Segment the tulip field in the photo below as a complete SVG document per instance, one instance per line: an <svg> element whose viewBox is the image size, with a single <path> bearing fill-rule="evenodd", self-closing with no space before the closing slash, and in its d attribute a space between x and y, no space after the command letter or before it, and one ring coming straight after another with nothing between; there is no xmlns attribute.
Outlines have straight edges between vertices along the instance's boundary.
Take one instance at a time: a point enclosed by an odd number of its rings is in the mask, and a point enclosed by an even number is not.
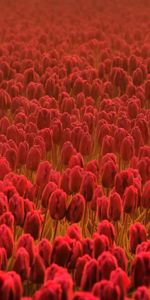
<svg viewBox="0 0 150 300"><path fill-rule="evenodd" d="M0 300L150 300L150 0L0 0Z"/></svg>

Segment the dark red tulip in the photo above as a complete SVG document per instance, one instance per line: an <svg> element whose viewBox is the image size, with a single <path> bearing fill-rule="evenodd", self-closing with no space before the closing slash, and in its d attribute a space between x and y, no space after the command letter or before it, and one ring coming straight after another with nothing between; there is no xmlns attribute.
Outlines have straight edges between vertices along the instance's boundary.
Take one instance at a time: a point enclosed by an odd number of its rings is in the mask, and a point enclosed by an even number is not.
<svg viewBox="0 0 150 300"><path fill-rule="evenodd" d="M35 254L31 267L30 272L30 279L32 283L40 284L44 282L45 272L45 268L44 263L40 255L39 254Z"/></svg>
<svg viewBox="0 0 150 300"><path fill-rule="evenodd" d="M68 243L65 239L64 237L56 237L56 239L54 241L52 248L51 259L51 263L55 263L61 266L65 267L67 264L69 260L71 252L71 249Z"/></svg>
<svg viewBox="0 0 150 300"><path fill-rule="evenodd" d="M141 202L143 207L147 209L149 209L150 207L150 180L146 182L143 189L142 197Z"/></svg>
<svg viewBox="0 0 150 300"><path fill-rule="evenodd" d="M146 241L146 230L145 226L140 223L135 223L130 226L130 249L131 253L135 253L136 251L137 245L142 243L142 242Z"/></svg>
<svg viewBox="0 0 150 300"><path fill-rule="evenodd" d="M116 232L115 234L115 229L112 223L111 223L107 220L103 220L103 221L99 223L98 228L97 230L100 235L103 234L107 236L109 240L111 246L113 243L115 238Z"/></svg>
<svg viewBox="0 0 150 300"><path fill-rule="evenodd" d="M41 154L38 146L35 146L31 147L28 153L26 161L26 166L27 170L34 171L36 171L40 162L41 156Z"/></svg>
<svg viewBox="0 0 150 300"><path fill-rule="evenodd" d="M8 261L7 258L7 254L5 248L1 247L0 250L0 268L1 270L5 270L7 266Z"/></svg>
<svg viewBox="0 0 150 300"><path fill-rule="evenodd" d="M107 219L108 219L108 206L109 202L107 197L105 196L100 196L102 197L98 197L97 200L97 215L99 220L101 221Z"/></svg>
<svg viewBox="0 0 150 300"><path fill-rule="evenodd" d="M81 281L80 286L82 290L87 291L91 291L92 288L95 283L97 282L98 278L98 264L96 260L94 259L89 260L91 261L86 262L85 266L84 267Z"/></svg>
<svg viewBox="0 0 150 300"><path fill-rule="evenodd" d="M23 281L28 279L29 278L30 266L30 261L29 254L25 248L24 247L20 247L20 249L19 247L16 253L16 256L14 260L13 269L16 273L20 275L20 276Z"/></svg>
<svg viewBox="0 0 150 300"><path fill-rule="evenodd" d="M71 224L67 229L67 234L71 239L80 240L78 241L82 240L82 237L79 226L75 223L76 224Z"/></svg>
<svg viewBox="0 0 150 300"><path fill-rule="evenodd" d="M148 252L142 252L138 254L137 254L134 259L132 265L132 281L135 287L142 286L142 285L149 286L150 284L150 275L149 277L150 271L150 253Z"/></svg>
<svg viewBox="0 0 150 300"><path fill-rule="evenodd" d="M20 197L17 193L13 195L9 200L9 209L12 213L14 215L15 223L18 225L22 226L24 221L24 201L22 197Z"/></svg>
<svg viewBox="0 0 150 300"><path fill-rule="evenodd" d="M55 191L57 189L57 185L53 182L49 181L51 182L48 182L45 186L44 190L43 190L41 198L41 202L43 207L46 208L48 207L49 199L53 191Z"/></svg>
<svg viewBox="0 0 150 300"><path fill-rule="evenodd" d="M117 168L115 164L110 160L111 161L106 162L102 167L102 185L106 188L112 188L114 184L114 182L115 176L117 172Z"/></svg>
<svg viewBox="0 0 150 300"><path fill-rule="evenodd" d="M80 190L80 192L84 197L87 202L91 201L93 197L95 184L95 178L93 174L93 173L87 171L83 174Z"/></svg>
<svg viewBox="0 0 150 300"><path fill-rule="evenodd" d="M63 190L59 189L57 189L53 191L49 199L49 208L50 216L55 220L60 220L64 218L66 213L66 194Z"/></svg>
<svg viewBox="0 0 150 300"><path fill-rule="evenodd" d="M95 233L93 237L93 252L92 256L96 259L100 256L99 255L105 251L108 251L109 249L109 240L107 236L102 234L100 235L96 233Z"/></svg>
<svg viewBox="0 0 150 300"><path fill-rule="evenodd" d="M115 286L119 286L120 292L120 300L124 300L126 296L127 292L128 289L130 285L130 281L125 271L124 271L120 268L119 268L115 269L115 270L111 272L110 280L112 281Z"/></svg>
<svg viewBox="0 0 150 300"><path fill-rule="evenodd" d="M115 256L119 267L123 269L125 271L126 271L127 263L128 262L126 256L124 249L122 247L116 246L118 247L114 247L112 250L113 257L114 256Z"/></svg>
<svg viewBox="0 0 150 300"><path fill-rule="evenodd" d="M76 152L71 142L67 141L69 142L65 142L62 147L61 152L61 160L62 164L67 165L68 165L70 159L72 155L74 155Z"/></svg>
<svg viewBox="0 0 150 300"><path fill-rule="evenodd" d="M70 192L74 193L78 193L79 192L82 180L82 177L83 171L79 166L75 166L70 170L69 183L69 188Z"/></svg>
<svg viewBox="0 0 150 300"><path fill-rule="evenodd" d="M123 199L123 209L125 213L130 214L134 213L136 208L137 208L138 202L138 193L136 187L135 187L132 185L131 185L127 187L126 188L124 192Z"/></svg>
<svg viewBox="0 0 150 300"><path fill-rule="evenodd" d="M68 207L67 210L66 214L66 218L72 223L76 223L80 222L83 216L85 204L85 200L83 196L79 194L75 194L72 198L71 202Z"/></svg>
<svg viewBox="0 0 150 300"><path fill-rule="evenodd" d="M36 292L32 298L34 300L50 300L48 299L55 300L61 300L62 298L62 291L61 286L60 284L55 282L51 280L48 281L37 291Z"/></svg>
<svg viewBox="0 0 150 300"><path fill-rule="evenodd" d="M45 186L48 182L51 169L51 166L49 162L47 161L42 161L44 162L40 162L40 163L37 170L36 180L36 184L39 186Z"/></svg>
<svg viewBox="0 0 150 300"><path fill-rule="evenodd" d="M138 287L136 291L135 291L133 296L134 298L132 299L137 300L150 300L150 294L149 289L144 286L140 286L142 287Z"/></svg>
<svg viewBox="0 0 150 300"><path fill-rule="evenodd" d="M0 224L0 247L6 248L5 249L7 254L7 258L10 258L11 257L13 252L14 242L12 233L10 229L6 224L2 224L1 226Z"/></svg>
<svg viewBox="0 0 150 300"><path fill-rule="evenodd" d="M118 192L122 198L124 192L126 188L127 187L128 187L133 184L133 175L129 170L126 170L122 171L116 174L115 179L115 188L116 192Z"/></svg>
<svg viewBox="0 0 150 300"><path fill-rule="evenodd" d="M108 207L108 215L109 219L113 221L117 221L120 220L122 213L122 200L120 196L117 192L114 192L113 194L112 192L109 198Z"/></svg>
<svg viewBox="0 0 150 300"><path fill-rule="evenodd" d="M120 291L119 286L114 284L113 282L106 280L101 280L101 281L96 283L93 287L92 292L98 299L103 300L120 300Z"/></svg>
<svg viewBox="0 0 150 300"><path fill-rule="evenodd" d="M41 240L38 245L38 252L41 257L43 260L45 267L48 267L50 264L51 255L52 247L51 243L46 239L45 238Z"/></svg>
<svg viewBox="0 0 150 300"><path fill-rule="evenodd" d="M30 259L30 264L32 263L35 253L35 248L34 241L33 237L29 234L23 234L23 236L22 234L18 240L17 247L18 250L20 247L24 247L27 251L29 255Z"/></svg>
<svg viewBox="0 0 150 300"><path fill-rule="evenodd" d="M35 240L39 238L41 231L42 220L40 212L36 210L32 210L34 211L31 211L27 213L24 225L24 232L27 233L31 234Z"/></svg>
<svg viewBox="0 0 150 300"><path fill-rule="evenodd" d="M4 214L3 213L7 212L8 210L8 202L7 198L4 193L1 192L0 195L0 216Z"/></svg>
<svg viewBox="0 0 150 300"><path fill-rule="evenodd" d="M99 277L98 275L99 280L105 279L109 280L110 278L111 273L112 271L117 269L118 266L116 258L109 252L107 251L108 252L103 252L98 258L98 271Z"/></svg>
<svg viewBox="0 0 150 300"><path fill-rule="evenodd" d="M13 233L14 231L14 224L15 222L14 217L12 213L8 211L8 212L3 213L0 217L0 223L1 225L4 224L8 226L11 230Z"/></svg>

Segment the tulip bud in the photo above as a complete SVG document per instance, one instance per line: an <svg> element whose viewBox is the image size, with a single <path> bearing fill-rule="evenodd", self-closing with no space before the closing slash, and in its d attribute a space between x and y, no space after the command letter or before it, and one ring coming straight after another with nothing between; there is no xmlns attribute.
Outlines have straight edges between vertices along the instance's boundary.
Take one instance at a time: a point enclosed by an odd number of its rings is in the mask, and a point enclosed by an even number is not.
<svg viewBox="0 0 150 300"><path fill-rule="evenodd" d="M145 184L143 190L142 196L142 200L141 203L142 201L142 206L147 209L149 209L150 207L150 180L148 180Z"/></svg>
<svg viewBox="0 0 150 300"><path fill-rule="evenodd" d="M79 148L79 152L84 156L90 155L92 151L93 146L92 141L90 134L87 133L83 133L80 140Z"/></svg>
<svg viewBox="0 0 150 300"><path fill-rule="evenodd" d="M128 114L130 119L136 119L136 118L138 114L139 109L138 104L136 100L137 99L132 98L134 99L132 99L128 102L127 111L128 109Z"/></svg>
<svg viewBox="0 0 150 300"><path fill-rule="evenodd" d="M87 291L91 291L92 288L95 282L97 282L98 278L98 265L96 260L94 259L89 260L91 261L86 262L85 267L84 265L83 273L80 286L82 290Z"/></svg>
<svg viewBox="0 0 150 300"><path fill-rule="evenodd" d="M71 253L69 261L67 266L69 270L74 270L74 269L76 265L76 261L77 263L78 258L82 256L82 246L81 241L76 240L72 240L69 242L71 249Z"/></svg>
<svg viewBox="0 0 150 300"><path fill-rule="evenodd" d="M20 276L23 281L28 279L29 277L30 265L30 261L29 254L25 248L24 247L20 247L17 251L16 256L14 262L13 269L16 273L20 275Z"/></svg>
<svg viewBox="0 0 150 300"><path fill-rule="evenodd" d="M148 287L150 284L149 268L150 264L150 253L148 252L142 252L138 254L137 254L134 259L132 265L132 281L135 287L141 286L144 285Z"/></svg>
<svg viewBox="0 0 150 300"><path fill-rule="evenodd" d="M108 213L108 198L105 196L101 196L103 197L98 197L97 200L97 214L98 218L100 221L104 220L108 218L107 211Z"/></svg>
<svg viewBox="0 0 150 300"><path fill-rule="evenodd" d="M122 200L120 196L117 192L114 192L113 194L112 192L109 198L108 207L108 216L110 219L111 220L116 221L120 220L122 213Z"/></svg>
<svg viewBox="0 0 150 300"><path fill-rule="evenodd" d="M93 237L93 255L92 253L93 258L97 259L101 253L105 252L103 251L108 251L109 249L109 241L107 237L108 236L102 235L98 235L100 234L95 233Z"/></svg>
<svg viewBox="0 0 150 300"><path fill-rule="evenodd" d="M141 69L139 68L137 68L133 73L132 77L133 75L133 84L136 86L140 86L143 82L144 78L143 77L143 73Z"/></svg>
<svg viewBox="0 0 150 300"><path fill-rule="evenodd" d="M132 137L130 136L128 136L124 138L122 142L120 151L121 157L125 162L131 161L129 160L133 157L134 153L134 142Z"/></svg>
<svg viewBox="0 0 150 300"><path fill-rule="evenodd" d="M60 220L64 218L66 213L66 194L63 190L59 189L57 189L53 191L49 199L49 210L51 217L55 220Z"/></svg>
<svg viewBox="0 0 150 300"><path fill-rule="evenodd" d="M40 162L41 156L40 150L39 150L38 146L32 146L29 151L27 156L26 163L26 167L27 169L32 171L36 171L38 166Z"/></svg>
<svg viewBox="0 0 150 300"><path fill-rule="evenodd" d="M106 280L101 280L101 281L96 283L93 287L92 292L98 299L103 300L120 300L120 291L119 286L114 284L113 282Z"/></svg>
<svg viewBox="0 0 150 300"><path fill-rule="evenodd" d="M44 263L42 259L39 254L36 254L33 261L30 272L30 278L31 282L38 284L42 284L44 282L45 272L45 268Z"/></svg>
<svg viewBox="0 0 150 300"><path fill-rule="evenodd" d="M75 267L74 276L75 282L78 287L80 286L81 281L83 273L83 270L86 263L91 260L90 256L86 254L86 255L81 256L83 257L78 257L77 262Z"/></svg>
<svg viewBox="0 0 150 300"><path fill-rule="evenodd" d="M95 180L94 175L90 172L86 171L83 176L81 185L80 190L80 192L84 197L87 202L91 201L93 197L95 184Z"/></svg>
<svg viewBox="0 0 150 300"><path fill-rule="evenodd" d="M99 223L98 228L97 230L100 235L102 234L107 236L109 240L110 244L110 245L114 245L113 244L115 238L116 232L115 234L115 229L113 225L113 224L106 220L103 220L103 221Z"/></svg>
<svg viewBox="0 0 150 300"><path fill-rule="evenodd" d="M20 142L18 147L17 158L17 164L18 168L21 164L21 166L25 164L26 162L27 157L29 149L29 146L27 142L25 140L24 142Z"/></svg>
<svg viewBox="0 0 150 300"><path fill-rule="evenodd" d="M118 247L113 248L112 251L113 257L114 255L116 259L119 267L123 269L125 272L126 270L127 264L127 260L126 255L124 249L118 246Z"/></svg>
<svg viewBox="0 0 150 300"><path fill-rule="evenodd" d="M17 246L17 250L22 247L24 247L27 252L28 252L30 260L30 264L32 263L35 253L34 239L33 238L30 234L25 234L21 235L18 241Z"/></svg>
<svg viewBox="0 0 150 300"><path fill-rule="evenodd" d="M10 172L10 169L9 164L7 160L3 158L1 158L0 161L0 167L1 165L0 174L0 180L3 180L6 175Z"/></svg>
<svg viewBox="0 0 150 300"><path fill-rule="evenodd" d="M138 193L136 188L132 185L131 185L127 187L126 187L123 197L123 209L125 213L129 214L134 213L135 209L137 208L138 200Z"/></svg>
<svg viewBox="0 0 150 300"><path fill-rule="evenodd" d="M92 257L93 245L93 240L87 237L88 238L83 239L82 242L83 251L83 255L86 254L87 254Z"/></svg>
<svg viewBox="0 0 150 300"><path fill-rule="evenodd" d="M77 223L81 221L84 211L85 204L85 200L83 196L79 194L77 194L73 196L71 202L68 207L66 214L66 216L67 220L71 222L72 223Z"/></svg>
<svg viewBox="0 0 150 300"><path fill-rule="evenodd" d="M40 162L37 170L36 180L36 184L39 186L44 186L48 183L51 167L50 163L47 161L42 161L44 162Z"/></svg>
<svg viewBox="0 0 150 300"><path fill-rule="evenodd" d="M8 228L5 224L1 224L3 225L0 225L0 247L1 247L5 248L7 253L7 257L10 258L12 255L14 243L12 233L9 227Z"/></svg>
<svg viewBox="0 0 150 300"><path fill-rule="evenodd" d="M6 249L2 247L0 249L0 270L5 270L7 266L7 261L8 263L7 256Z"/></svg>
<svg viewBox="0 0 150 300"><path fill-rule="evenodd" d="M18 225L22 226L24 221L24 201L22 197L20 197L17 193L13 195L9 200L9 210L11 211L14 216L16 225Z"/></svg>
<svg viewBox="0 0 150 300"><path fill-rule="evenodd" d="M17 153L15 149L7 149L4 156L5 156L8 162L9 162L9 167L10 165L11 170L15 170L17 163Z"/></svg>
<svg viewBox="0 0 150 300"><path fill-rule="evenodd" d="M78 166L82 168L84 165L84 161L82 155L79 153L76 154L71 156L70 160L69 161L69 168L71 168L71 169L76 166Z"/></svg>
<svg viewBox="0 0 150 300"><path fill-rule="evenodd" d="M124 171L117 173L115 177L115 188L116 192L120 194L121 198L122 197L126 188L127 187L133 184L133 174L128 170L124 170Z"/></svg>
<svg viewBox="0 0 150 300"><path fill-rule="evenodd" d="M14 232L14 217L12 213L8 211L8 212L3 213L0 217L0 224L4 224L8 226L6 227L9 227L12 232Z"/></svg>
<svg viewBox="0 0 150 300"><path fill-rule="evenodd" d="M98 266L99 280L105 279L109 280L110 278L111 272L117 268L118 266L116 258L109 252L103 252L98 258Z"/></svg>
<svg viewBox="0 0 150 300"><path fill-rule="evenodd" d="M97 300L98 298L94 296L89 292L78 291L80 292L75 292L73 298L73 300Z"/></svg>
<svg viewBox="0 0 150 300"><path fill-rule="evenodd" d="M62 147L61 154L61 161L64 165L68 165L69 161L71 157L71 156L75 154L75 150L72 145L71 142L67 141L69 142L65 142Z"/></svg>
<svg viewBox="0 0 150 300"><path fill-rule="evenodd" d="M142 286L138 288L137 289L135 292L133 296L134 298L132 299L137 300L150 300L150 294L149 289L144 286Z"/></svg>
<svg viewBox="0 0 150 300"><path fill-rule="evenodd" d="M32 210L34 211L31 211L27 213L24 225L24 232L26 233L30 233L33 237L35 240L39 238L41 231L42 220L41 219L41 214L36 210Z"/></svg>
<svg viewBox="0 0 150 300"><path fill-rule="evenodd" d="M3 213L7 212L8 210L8 202L7 198L4 193L0 192L0 216L4 214Z"/></svg>
<svg viewBox="0 0 150 300"><path fill-rule="evenodd" d="M111 272L110 280L112 281L115 286L119 286L120 292L120 300L124 300L126 296L127 291L130 284L130 281L127 275L122 269L119 268L115 269L115 270Z"/></svg>
<svg viewBox="0 0 150 300"><path fill-rule="evenodd" d="M69 260L71 252L71 249L68 243L65 239L64 237L56 237L53 244L52 248L51 259L51 263L53 263L53 262L61 266L65 267L67 264Z"/></svg>
<svg viewBox="0 0 150 300"><path fill-rule="evenodd" d="M52 250L52 246L48 240L44 238L44 239L41 240L38 245L38 252L41 257L43 260L45 267L48 267L50 264L51 254Z"/></svg>
<svg viewBox="0 0 150 300"><path fill-rule="evenodd" d="M95 175L98 180L99 174L99 168L97 160L92 160L88 162L86 167L86 171L89 171Z"/></svg>
<svg viewBox="0 0 150 300"><path fill-rule="evenodd" d="M46 282L34 295L32 299L35 300L50 300L48 299L55 300L61 300L62 298L62 292L61 285L57 283L52 280L50 280Z"/></svg>
<svg viewBox="0 0 150 300"><path fill-rule="evenodd" d="M52 263L46 270L45 278L45 282L49 281L50 280L54 280L55 277L57 273L62 274L65 272L67 272L67 269L64 268L57 265L58 264Z"/></svg>
<svg viewBox="0 0 150 300"><path fill-rule="evenodd" d="M28 187L28 183L27 179L24 175L20 175L17 181L16 188L16 189L20 196L24 197L24 193L25 194Z"/></svg>
<svg viewBox="0 0 150 300"><path fill-rule="evenodd" d="M48 109L44 108L43 108L38 111L37 122L37 126L39 130L46 128L49 128L50 126L50 111Z"/></svg>
<svg viewBox="0 0 150 300"><path fill-rule="evenodd" d="M147 80L145 83L145 96L146 100L148 100L149 102L150 98L150 80Z"/></svg>
<svg viewBox="0 0 150 300"><path fill-rule="evenodd" d="M102 144L102 148L101 152L103 156L104 155L108 153L112 153L111 152L113 153L115 149L114 148L114 138L112 136L108 135L106 135L103 139Z"/></svg>
<svg viewBox="0 0 150 300"><path fill-rule="evenodd" d="M92 211L96 211L97 210L97 206L98 198L102 197L103 193L102 188L99 184L94 190L93 198L92 198L91 202L91 206L90 207Z"/></svg>
<svg viewBox="0 0 150 300"><path fill-rule="evenodd" d="M136 250L136 254L138 254L142 252L149 252L150 250L150 240L146 241L145 243L145 241L138 245L137 246Z"/></svg>
<svg viewBox="0 0 150 300"><path fill-rule="evenodd" d="M103 165L102 170L102 185L106 188L112 188L114 184L114 182L115 176L117 172L117 168L114 163L111 160L107 162Z"/></svg>
<svg viewBox="0 0 150 300"><path fill-rule="evenodd" d="M71 240L72 239L78 240L80 241L82 240L82 236L80 230L80 229L77 224L71 224L67 229L67 236L69 236Z"/></svg>
<svg viewBox="0 0 150 300"><path fill-rule="evenodd" d="M53 192L54 191L57 189L57 185L53 182L52 183L51 181L47 183L42 193L41 200L42 206L45 208L49 207L48 206L49 199L51 195Z"/></svg>
<svg viewBox="0 0 150 300"><path fill-rule="evenodd" d="M6 110L10 108L11 104L11 100L10 96L4 89L0 89L0 109L5 110L6 108Z"/></svg>
<svg viewBox="0 0 150 300"><path fill-rule="evenodd" d="M136 251L137 245L143 243L141 242L146 241L146 231L145 226L140 223L135 223L130 226L130 249L131 253L135 253Z"/></svg>
<svg viewBox="0 0 150 300"><path fill-rule="evenodd" d="M47 152L50 151L51 151L52 147L52 134L50 129L48 128L43 128L45 129L41 129L39 133L40 136L42 136L45 143L45 147Z"/></svg>
<svg viewBox="0 0 150 300"><path fill-rule="evenodd" d="M69 190L73 193L77 193L79 192L82 180L82 169L78 166L73 167L70 171L69 182Z"/></svg>
<svg viewBox="0 0 150 300"><path fill-rule="evenodd" d="M16 272L12 271L11 272L3 273L1 271L0 277L1 285L0 290L1 300L7 300L9 299L20 300L22 296L23 292L23 290L20 277Z"/></svg>

